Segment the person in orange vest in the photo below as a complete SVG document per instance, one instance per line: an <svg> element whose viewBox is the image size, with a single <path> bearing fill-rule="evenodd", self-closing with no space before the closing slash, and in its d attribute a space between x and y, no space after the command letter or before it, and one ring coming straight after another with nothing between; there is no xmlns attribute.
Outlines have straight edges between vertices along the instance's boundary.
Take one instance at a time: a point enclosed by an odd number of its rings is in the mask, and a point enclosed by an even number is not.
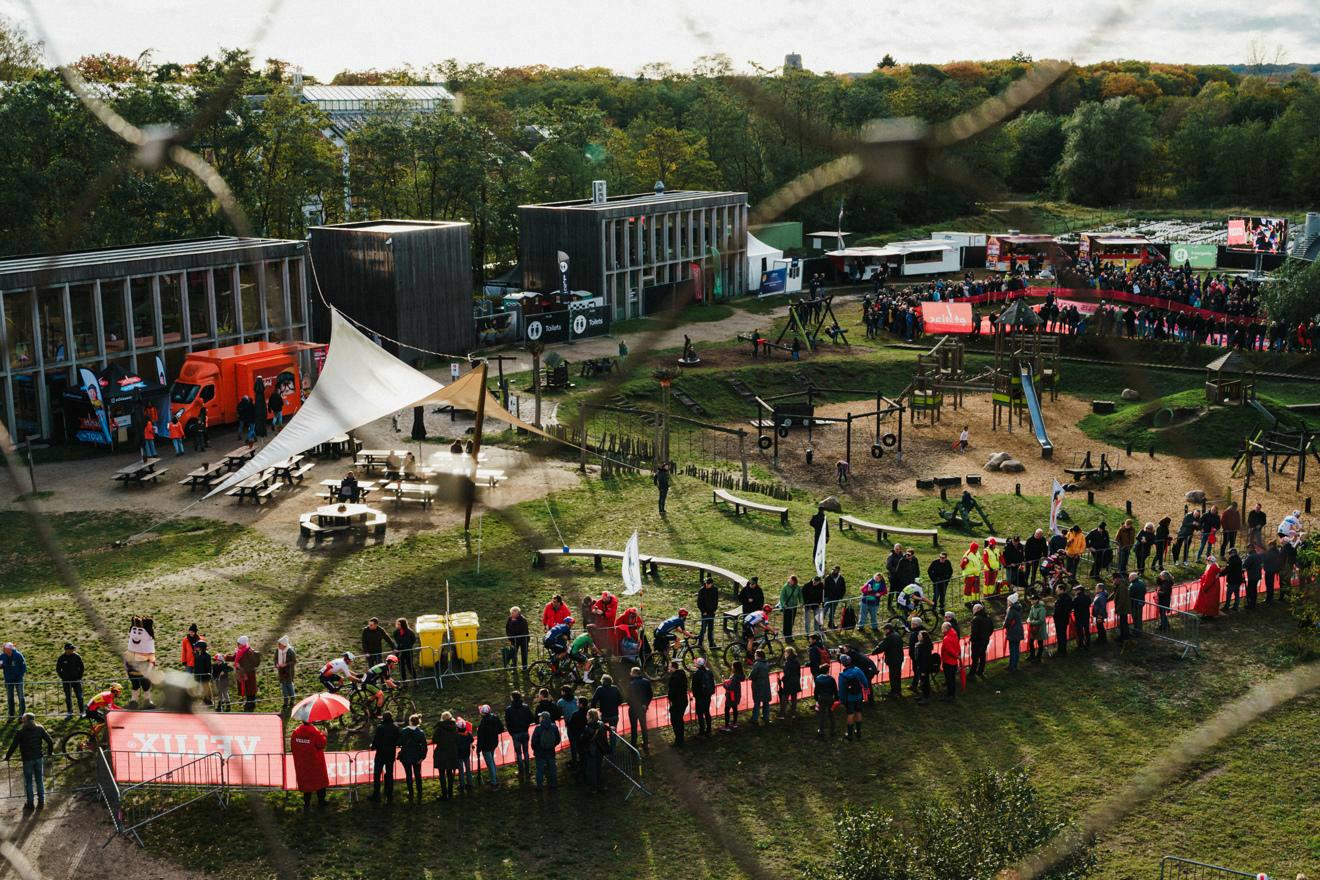
<svg viewBox="0 0 1320 880"><path fill-rule="evenodd" d="M185 436L184 427L177 414L169 423L167 430L177 457L184 455L185 451L184 446L184 438Z"/></svg>
<svg viewBox="0 0 1320 880"><path fill-rule="evenodd" d="M981 597L982 574L984 565L979 546L976 542L971 542L968 550L962 557L960 565L964 580L964 601L969 604L980 601Z"/></svg>
<svg viewBox="0 0 1320 880"><path fill-rule="evenodd" d="M143 426L142 439L143 454L145 459L156 458L158 454L155 443L156 437L156 428L153 420L146 419Z"/></svg>
<svg viewBox="0 0 1320 880"><path fill-rule="evenodd" d="M992 595L996 593L996 584L998 573L1002 566L1002 554L997 545L995 537L989 537L987 541L982 556L984 574L985 594Z"/></svg>

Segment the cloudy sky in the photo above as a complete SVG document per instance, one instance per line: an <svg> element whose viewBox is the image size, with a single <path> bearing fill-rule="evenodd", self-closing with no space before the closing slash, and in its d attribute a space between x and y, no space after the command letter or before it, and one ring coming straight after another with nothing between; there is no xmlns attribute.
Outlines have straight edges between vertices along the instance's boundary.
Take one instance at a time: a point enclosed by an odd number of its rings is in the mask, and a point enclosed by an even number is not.
<svg viewBox="0 0 1320 880"><path fill-rule="evenodd" d="M258 58L278 57L302 66L308 73L326 79L339 70L424 65L450 57L497 66L532 64L606 66L630 74L647 62L664 62L685 70L700 56L722 51L742 70L754 63L777 67L787 52L799 52L810 70L868 71L887 51L901 61L943 62L948 60L1005 57L1020 50L1037 57L1069 58L1082 63L1117 58L1203 63L1249 61L1254 51L1291 62L1320 63L1320 21L1310 0L1272 0L1264 4L1235 0L1018 0L1014 3L967 0L617 0L280 0L268 27L260 27L271 0L0 0L0 14L34 29L31 10L36 9L51 54L66 59L98 51L135 57L149 48L158 60L192 61L221 47L250 46Z"/></svg>

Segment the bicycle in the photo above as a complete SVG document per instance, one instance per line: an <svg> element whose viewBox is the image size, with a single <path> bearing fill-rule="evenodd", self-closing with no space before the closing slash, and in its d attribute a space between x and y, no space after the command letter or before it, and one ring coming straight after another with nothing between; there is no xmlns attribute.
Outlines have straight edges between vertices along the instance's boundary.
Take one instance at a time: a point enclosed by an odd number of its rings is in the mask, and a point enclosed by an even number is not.
<svg viewBox="0 0 1320 880"><path fill-rule="evenodd" d="M771 666L778 666L782 664L783 652L783 642L778 638L777 634L768 631L754 637L752 654L748 655L747 646L743 640L733 641L725 647L723 657L726 667L731 667L734 662L745 662L754 657L756 649L764 651L767 659Z"/></svg>
<svg viewBox="0 0 1320 880"><path fill-rule="evenodd" d="M98 749L108 747L108 727L105 722L94 722L85 728L76 728L64 734L58 742L56 751L72 762L79 762L93 756Z"/></svg>
<svg viewBox="0 0 1320 880"><path fill-rule="evenodd" d="M370 722L378 720L384 712L389 711L395 719L405 720L417 711L416 702L405 694L402 688L381 687L386 697L377 710L375 696L363 686L354 686L349 697L351 707L350 714L352 718L351 729L361 729L367 726Z"/></svg>
<svg viewBox="0 0 1320 880"><path fill-rule="evenodd" d="M682 669L691 675L696 669L696 659L706 656L700 643L694 635L687 635L672 643L663 651L653 651L649 652L643 665L643 672L648 678L655 680L667 675L670 661L678 661Z"/></svg>
<svg viewBox="0 0 1320 880"><path fill-rule="evenodd" d="M602 659L598 656L591 656L588 661L586 675L584 676L577 662L568 656L561 657L552 656L548 659L537 660L528 667L527 675L536 687L549 687L558 683L562 680L574 687L599 681L602 673L601 667Z"/></svg>

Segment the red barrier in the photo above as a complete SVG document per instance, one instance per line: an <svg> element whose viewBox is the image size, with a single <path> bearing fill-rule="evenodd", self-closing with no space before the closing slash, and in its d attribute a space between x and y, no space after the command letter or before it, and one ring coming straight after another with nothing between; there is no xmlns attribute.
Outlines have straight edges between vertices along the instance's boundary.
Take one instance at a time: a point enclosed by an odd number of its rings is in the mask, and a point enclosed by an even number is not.
<svg viewBox="0 0 1320 880"><path fill-rule="evenodd" d="M219 752L227 761L233 756L281 755L285 751L284 722L280 715L265 713L181 713L156 711L113 711L108 714L109 745L113 758L115 779L120 782L142 782L174 767L160 764ZM242 784L265 787L282 787L284 783L282 766L263 761L259 770L241 772ZM170 756L154 760L150 756ZM219 785L222 780L217 779L210 781Z"/></svg>
<svg viewBox="0 0 1320 880"><path fill-rule="evenodd" d="M1191 306L1181 302L1165 298L1136 295L1125 291L1090 288L1034 287L1023 291L995 292L951 299L957 303L973 303L1006 302L1024 295L1031 297L1042 297L1052 294L1061 299L1081 299L1098 302L1102 300L1154 307L1177 313L1196 315L1233 324L1251 324L1261 319L1248 316L1230 316L1224 313Z"/></svg>

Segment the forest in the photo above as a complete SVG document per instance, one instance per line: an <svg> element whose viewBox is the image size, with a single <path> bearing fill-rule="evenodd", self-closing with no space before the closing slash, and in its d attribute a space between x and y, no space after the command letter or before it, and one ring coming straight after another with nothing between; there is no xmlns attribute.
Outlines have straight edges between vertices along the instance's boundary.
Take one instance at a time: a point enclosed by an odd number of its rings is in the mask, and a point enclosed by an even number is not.
<svg viewBox="0 0 1320 880"><path fill-rule="evenodd" d="M453 112L415 115L386 103L350 134L347 170L316 107L298 100L292 64L233 50L185 64L98 54L79 59L74 66L99 96L134 124L186 129L188 146L218 169L246 215L252 234L301 238L308 223L387 217L468 220L474 224L474 269L516 258L518 204L588 196L593 179L606 179L612 193L668 188L715 188L747 192L752 205L807 170L838 156L870 120L895 116L939 124L1001 92L1031 69L1033 59L1021 55L1000 61L903 64L886 55L870 73L845 75L797 70L736 71L727 57L709 56L687 72L652 64L629 76L599 68L495 68L444 61L424 70L342 71L329 81L336 84L443 83L456 97ZM1238 72L1229 67L1119 61L1071 67L1053 86L1005 122L950 150L957 175L915 175L896 185L859 180L830 188L792 207L785 218L833 229L842 199L849 229L872 233L963 215L985 200L1049 198L1100 207L1154 203L1167 207L1248 204L1300 209L1320 204L1320 87L1309 70ZM178 167L151 168L86 110L56 71L42 65L40 47L11 25L0 36L0 245L9 255L104 246L233 231L202 183ZM353 197L345 216L345 179Z"/></svg>

